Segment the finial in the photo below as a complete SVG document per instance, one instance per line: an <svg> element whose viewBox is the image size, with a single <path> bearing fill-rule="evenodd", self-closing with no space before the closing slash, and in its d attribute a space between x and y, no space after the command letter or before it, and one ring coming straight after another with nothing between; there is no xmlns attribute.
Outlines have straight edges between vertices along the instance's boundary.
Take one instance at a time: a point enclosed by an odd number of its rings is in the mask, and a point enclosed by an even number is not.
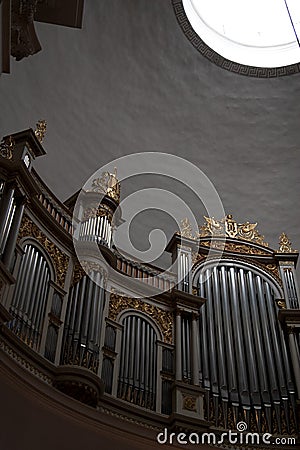
<svg viewBox="0 0 300 450"><path fill-rule="evenodd" d="M46 132L47 125L45 120L39 120L36 125L35 134L40 143L42 143L45 136Z"/></svg>
<svg viewBox="0 0 300 450"><path fill-rule="evenodd" d="M192 231L192 227L188 218L185 218L181 220L180 233L181 236L186 238L193 239L194 239L194 237Z"/></svg>
<svg viewBox="0 0 300 450"><path fill-rule="evenodd" d="M293 249L292 248L291 242L286 234L287 233L282 232L279 239L279 248L278 252L281 253L294 253L298 251Z"/></svg>
<svg viewBox="0 0 300 450"><path fill-rule="evenodd" d="M3 138L2 142L0 144L0 156L4 157L3 158L11 160L13 157L13 152L15 144L15 142L11 135L10 137Z"/></svg>

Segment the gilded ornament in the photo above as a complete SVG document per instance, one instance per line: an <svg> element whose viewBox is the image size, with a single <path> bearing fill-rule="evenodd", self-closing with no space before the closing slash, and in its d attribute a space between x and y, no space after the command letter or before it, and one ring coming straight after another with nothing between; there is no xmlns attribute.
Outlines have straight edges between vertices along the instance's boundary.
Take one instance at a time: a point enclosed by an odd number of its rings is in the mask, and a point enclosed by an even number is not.
<svg viewBox="0 0 300 450"><path fill-rule="evenodd" d="M193 239L194 239L194 236L192 231L192 227L188 218L185 218L181 220L180 233L181 236L186 238Z"/></svg>
<svg viewBox="0 0 300 450"><path fill-rule="evenodd" d="M226 243L218 241L210 240L212 241L201 241L200 245L218 250L223 251L223 250L233 252L246 254L257 255L268 255L267 253L260 249L246 244L240 244L230 243L226 242Z"/></svg>
<svg viewBox="0 0 300 450"><path fill-rule="evenodd" d="M93 180L92 183L91 189L86 192L94 192L104 194L111 198L117 202L121 201L120 200L120 184L117 178L117 173L115 167L114 173L104 172L102 173L101 177Z"/></svg>
<svg viewBox="0 0 300 450"><path fill-rule="evenodd" d="M86 273L79 262L77 261L74 265L73 271L72 284L73 285L77 283L81 280L82 277L86 275Z"/></svg>
<svg viewBox="0 0 300 450"><path fill-rule="evenodd" d="M197 412L196 404L197 400L197 398L192 396L187 396L183 395L183 409L190 411Z"/></svg>
<svg viewBox="0 0 300 450"><path fill-rule="evenodd" d="M297 253L297 250L292 249L292 247L291 242L286 234L286 233L283 232L280 236L279 241L279 248L278 253Z"/></svg>
<svg viewBox="0 0 300 450"><path fill-rule="evenodd" d="M57 283L62 287L64 287L65 279L68 266L69 262L69 257L65 254L52 242L49 239L37 226L37 225L30 220L26 215L24 215L20 226L18 238L18 242L25 237L33 237L38 240L45 249L50 256L54 264L56 272Z"/></svg>
<svg viewBox="0 0 300 450"><path fill-rule="evenodd" d="M109 313L108 315L111 320L116 320L120 312L131 308L143 312L151 317L155 321L162 332L164 339L165 343L172 343L173 325L173 318L171 313L153 305L146 303L140 299L136 299L128 297L121 296L113 292L110 296L109 309Z"/></svg>
<svg viewBox="0 0 300 450"><path fill-rule="evenodd" d="M278 299L277 304L280 309L286 309L286 305L285 301L281 300L279 300Z"/></svg>
<svg viewBox="0 0 300 450"><path fill-rule="evenodd" d="M242 223L236 223L231 214L220 220L217 220L212 217L208 217L204 216L206 223L200 227L199 237L216 236L222 236L232 238L242 239L247 241L251 241L257 244L267 247L270 245L264 241L264 236L260 235L256 229L257 223L252 224L248 222Z"/></svg>
<svg viewBox="0 0 300 450"><path fill-rule="evenodd" d="M0 144L0 156L6 159L11 160L13 157L13 151L15 146L15 142L11 135L10 137L3 138Z"/></svg>
<svg viewBox="0 0 300 450"><path fill-rule="evenodd" d="M39 120L36 125L36 128L34 132L36 136L40 143L42 143L44 139L46 133L47 125L45 120Z"/></svg>

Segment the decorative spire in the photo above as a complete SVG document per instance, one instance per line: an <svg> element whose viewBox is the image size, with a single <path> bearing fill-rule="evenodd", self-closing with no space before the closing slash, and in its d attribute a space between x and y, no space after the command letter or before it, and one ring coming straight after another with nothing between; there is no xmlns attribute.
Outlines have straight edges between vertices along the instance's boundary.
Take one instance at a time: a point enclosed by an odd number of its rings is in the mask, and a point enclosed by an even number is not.
<svg viewBox="0 0 300 450"><path fill-rule="evenodd" d="M291 242L286 234L287 233L282 232L279 239L279 248L278 253L294 253L298 251L293 249L292 248Z"/></svg>
<svg viewBox="0 0 300 450"><path fill-rule="evenodd" d="M40 143L42 143L44 139L46 133L47 125L45 120L39 120L36 125L35 134Z"/></svg>

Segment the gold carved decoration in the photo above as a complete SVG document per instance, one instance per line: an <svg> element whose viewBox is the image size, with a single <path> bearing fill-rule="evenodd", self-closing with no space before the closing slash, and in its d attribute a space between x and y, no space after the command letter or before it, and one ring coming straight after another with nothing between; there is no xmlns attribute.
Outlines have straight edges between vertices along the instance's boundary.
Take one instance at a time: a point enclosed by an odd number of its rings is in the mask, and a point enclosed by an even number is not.
<svg viewBox="0 0 300 450"><path fill-rule="evenodd" d="M251 246L246 244L240 244L230 243L222 241L221 242L212 240L213 241L201 241L201 245L212 248L218 250L222 250L239 253L255 255L267 255L269 254L260 249Z"/></svg>
<svg viewBox="0 0 300 450"><path fill-rule="evenodd" d="M206 223L200 227L200 237L213 236L221 236L225 237L242 239L248 241L267 247L270 245L264 241L264 236L260 235L256 229L257 223L252 224L248 222L242 223L238 223L233 219L232 215L228 215L219 221L213 218L204 216Z"/></svg>
<svg viewBox="0 0 300 450"><path fill-rule="evenodd" d="M102 173L101 177L93 180L91 188L88 192L94 192L104 194L116 201L118 203L120 199L120 184L117 178L117 173L115 167L114 173L104 172Z"/></svg>
<svg viewBox="0 0 300 450"><path fill-rule="evenodd" d="M180 235L183 237L191 239L194 239L194 236L192 231L192 227L188 218L185 218L181 220L180 231Z"/></svg>
<svg viewBox="0 0 300 450"><path fill-rule="evenodd" d="M36 125L36 128L34 132L36 136L40 143L42 143L44 139L46 133L47 125L45 120L39 120Z"/></svg>
<svg viewBox="0 0 300 450"><path fill-rule="evenodd" d="M292 247L291 242L286 234L286 233L283 232L280 236L279 241L279 248L278 252L281 253L297 253L297 250L292 249Z"/></svg>
<svg viewBox="0 0 300 450"><path fill-rule="evenodd" d="M111 220L112 220L112 211L103 204L102 204L98 206L100 207L88 208L84 211L83 221L84 220L86 220L90 218L106 216Z"/></svg>
<svg viewBox="0 0 300 450"><path fill-rule="evenodd" d="M187 396L183 395L183 409L190 411L197 412L196 401L197 403L197 398L192 396Z"/></svg>
<svg viewBox="0 0 300 450"><path fill-rule="evenodd" d="M13 152L15 145L14 138L13 140L12 136L8 136L10 137L3 138L0 144L0 156L6 159L7 159L11 160L13 157Z"/></svg>
<svg viewBox="0 0 300 450"><path fill-rule="evenodd" d="M131 308L143 312L151 317L155 321L162 332L164 339L165 343L172 343L173 322L173 318L171 313L164 310L160 308L145 302L141 300L128 297L121 296L115 293L111 293L110 297L109 310L109 319L116 320L120 312Z"/></svg>
<svg viewBox="0 0 300 450"><path fill-rule="evenodd" d="M77 260L74 265L73 271L72 284L73 285L79 282L83 276L87 275L86 274L80 263Z"/></svg>
<svg viewBox="0 0 300 450"><path fill-rule="evenodd" d="M54 243L50 241L46 235L38 228L36 224L31 221L25 214L20 225L18 238L18 242L24 237L33 237L38 240L45 249L50 256L54 264L56 272L57 283L62 287L64 287L65 279L68 266L69 262L69 257L62 252Z"/></svg>
<svg viewBox="0 0 300 450"><path fill-rule="evenodd" d="M276 302L279 308L282 309L286 309L286 305L285 301L280 299L281 300L277 300L277 302Z"/></svg>

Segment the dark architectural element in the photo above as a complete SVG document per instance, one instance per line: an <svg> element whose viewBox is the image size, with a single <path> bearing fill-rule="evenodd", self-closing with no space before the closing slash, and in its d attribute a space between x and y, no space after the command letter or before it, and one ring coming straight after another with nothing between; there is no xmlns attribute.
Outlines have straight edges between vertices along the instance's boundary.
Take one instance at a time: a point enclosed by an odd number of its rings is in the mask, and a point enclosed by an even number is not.
<svg viewBox="0 0 300 450"><path fill-rule="evenodd" d="M0 6L1 46L1 72L9 73L10 69L10 55L14 57L18 61L28 56L33 55L40 51L42 48L35 30L35 21L80 28L82 24L83 10L84 0L70 0L61 2L57 0L2 0Z"/></svg>

